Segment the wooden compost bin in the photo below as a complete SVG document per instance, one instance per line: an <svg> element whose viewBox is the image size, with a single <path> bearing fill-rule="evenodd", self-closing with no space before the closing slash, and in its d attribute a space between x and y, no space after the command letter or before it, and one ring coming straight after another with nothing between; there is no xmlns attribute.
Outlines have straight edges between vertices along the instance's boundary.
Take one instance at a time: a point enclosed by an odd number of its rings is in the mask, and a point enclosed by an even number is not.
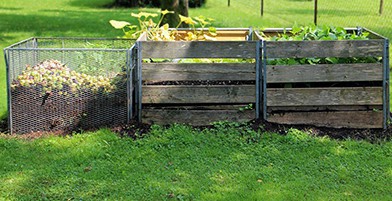
<svg viewBox="0 0 392 201"><path fill-rule="evenodd" d="M367 128L386 128L389 117L389 58L388 39L368 30L363 30L370 32L370 40L311 41L268 41L261 37L263 52L263 60L262 64L263 74L263 85L262 89L263 99L262 113L265 119L270 122L285 124L305 124L330 127ZM372 57L383 58L377 63L349 63L306 65L268 65L268 60L283 58L326 58L328 57L347 58L358 57L356 58ZM270 36L282 33L283 29L269 29L264 31L265 35ZM347 29L348 32L356 32L356 29Z"/></svg>
<svg viewBox="0 0 392 201"><path fill-rule="evenodd" d="M256 64L255 60L257 52L256 47L256 41L249 41L251 31L247 29L220 29L215 41L147 41L143 35L137 42L138 58L139 77L134 79L139 82L140 87L137 91L136 110L140 119L146 123L156 123L160 124L183 123L194 125L207 125L216 121L248 121L255 118L255 109L246 106L255 103L255 71ZM242 61L245 58L247 62Z"/></svg>

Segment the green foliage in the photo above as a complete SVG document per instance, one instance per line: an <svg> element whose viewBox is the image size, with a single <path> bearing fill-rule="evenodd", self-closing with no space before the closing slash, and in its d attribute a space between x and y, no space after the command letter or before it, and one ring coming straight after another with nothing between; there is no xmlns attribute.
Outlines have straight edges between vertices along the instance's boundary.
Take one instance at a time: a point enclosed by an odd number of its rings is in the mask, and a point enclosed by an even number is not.
<svg viewBox="0 0 392 201"><path fill-rule="evenodd" d="M290 31L270 37L266 37L262 32L262 34L267 40L272 41L300 41L319 40L323 41L328 40L368 40L369 32L363 32L360 34L351 33L347 32L344 28L340 27L328 26L317 26L313 25L305 26L299 26L295 24ZM267 61L269 65L290 65L309 64L313 65L318 64L327 64L350 63L374 63L381 62L381 58L371 57L355 58L357 57L344 58L330 57L325 58L294 58L272 59Z"/></svg>
<svg viewBox="0 0 392 201"><path fill-rule="evenodd" d="M240 111L251 110L253 110L253 104L251 103L243 107L240 107L239 109Z"/></svg>
<svg viewBox="0 0 392 201"><path fill-rule="evenodd" d="M183 23L190 25L193 31L186 32L186 34L181 33L175 29L173 30L169 30L169 24L160 25L165 15L171 13L175 13L172 11L164 10L159 13L141 12L137 14L133 13L131 15L137 19L139 23L137 26L125 21L109 20L110 24L116 29L122 29L124 33L124 38L138 39L141 34L146 33L147 35L147 39L157 41L166 41L185 40L189 41L196 40L215 40L216 30L211 26L206 34L204 29L213 19L202 16L192 18L180 15L180 21L176 28L177 28ZM196 24L200 24L201 28L200 30L196 30ZM154 22L154 19L160 15L158 22Z"/></svg>
<svg viewBox="0 0 392 201"><path fill-rule="evenodd" d="M296 23L289 32L285 32L276 36L269 38L269 40L274 41L295 41L318 40L367 40L369 33L367 32L362 32L362 34L358 35L354 33L348 33L345 29L341 27L327 26L326 25L322 26L311 25L307 26L298 26Z"/></svg>

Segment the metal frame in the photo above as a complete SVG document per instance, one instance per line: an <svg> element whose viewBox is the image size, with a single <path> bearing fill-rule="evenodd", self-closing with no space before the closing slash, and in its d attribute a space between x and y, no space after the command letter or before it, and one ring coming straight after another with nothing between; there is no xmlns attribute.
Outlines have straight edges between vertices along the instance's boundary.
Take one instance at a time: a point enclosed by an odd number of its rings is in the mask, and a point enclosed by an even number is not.
<svg viewBox="0 0 392 201"><path fill-rule="evenodd" d="M255 85L256 91L256 107L255 105L256 113L256 119L259 119L260 117L260 108L261 98L260 96L262 93L260 86L260 83L262 83L261 71L261 61L260 63L261 55L261 42L258 40L256 44L256 81Z"/></svg>
<svg viewBox="0 0 392 201"><path fill-rule="evenodd" d="M267 56L266 51L267 53L266 41L262 39L262 60L262 76L263 84L262 88L263 100L262 98L263 106L262 110L263 114L263 119L266 120L267 120L268 115L267 112Z"/></svg>
<svg viewBox="0 0 392 201"><path fill-rule="evenodd" d="M133 56L134 47L136 46L132 46L131 48L127 50L127 62L126 66L127 66L126 70L127 74L127 105L128 109L127 114L127 123L130 123L131 120L133 115L133 106L132 108L133 102L132 97L130 92L132 92L133 83L132 74L134 61L133 58L134 54Z"/></svg>
<svg viewBox="0 0 392 201"><path fill-rule="evenodd" d="M12 115L11 98L11 94L10 77L9 62L9 53L10 49L9 48L5 48L4 51L4 55L6 70L6 79L7 85L6 83L7 89L7 99L8 121L8 125L9 131L12 135L12 118L11 113Z"/></svg>
<svg viewBox="0 0 392 201"><path fill-rule="evenodd" d="M384 41L383 60L383 113L384 117L383 122L384 129L387 129L390 118L389 91L389 81L390 77L389 72L390 74L389 63L389 40L385 38Z"/></svg>
<svg viewBox="0 0 392 201"><path fill-rule="evenodd" d="M140 124L142 121L142 57L142 46L140 41L138 41L136 42L137 52L137 63L136 70L137 68L135 75L137 76L135 81L136 83L136 95L135 93L136 101L136 119Z"/></svg>

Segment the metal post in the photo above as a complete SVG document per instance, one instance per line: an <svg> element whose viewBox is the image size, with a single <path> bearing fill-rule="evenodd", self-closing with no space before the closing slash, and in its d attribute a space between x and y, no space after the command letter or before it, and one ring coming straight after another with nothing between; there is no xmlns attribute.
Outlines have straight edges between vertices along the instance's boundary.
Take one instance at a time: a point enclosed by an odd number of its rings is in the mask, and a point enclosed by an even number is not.
<svg viewBox="0 0 392 201"><path fill-rule="evenodd" d="M127 85L127 105L128 103L127 112L127 123L129 124L132 118L133 114L132 113L133 107L133 103L132 99L133 97L132 88L133 86L132 81L133 83L132 75L133 59L134 55L133 54L134 46L131 47L131 48L127 50L126 57L126 63Z"/></svg>
<svg viewBox="0 0 392 201"><path fill-rule="evenodd" d="M261 16L263 16L264 10L264 0L261 0Z"/></svg>
<svg viewBox="0 0 392 201"><path fill-rule="evenodd" d="M318 7L318 2L319 1L315 0L314 7L314 24L317 25L317 21Z"/></svg>
<svg viewBox="0 0 392 201"><path fill-rule="evenodd" d="M260 44L261 43L259 39L256 44L256 85L255 83L256 91L256 107L255 105L256 113L256 119L259 119L260 117L260 96L261 92L260 83L261 82L260 75L260 68L261 70L260 64L261 66L260 57L260 53L261 49Z"/></svg>
<svg viewBox="0 0 392 201"><path fill-rule="evenodd" d="M249 27L249 31L247 36L247 40L250 41L254 40L253 39L253 28L251 27Z"/></svg>
<svg viewBox="0 0 392 201"><path fill-rule="evenodd" d="M33 63L34 65L38 63L39 59L38 53L40 52L37 50L33 50ZM38 48L38 43L37 38L33 38L32 41L33 39L33 48L36 49Z"/></svg>
<svg viewBox="0 0 392 201"><path fill-rule="evenodd" d="M380 15L382 15L383 11L384 4L384 0L380 0L379 14Z"/></svg>
<svg viewBox="0 0 392 201"><path fill-rule="evenodd" d="M137 82L135 87L138 89L137 92L137 112L136 110L137 116L137 120L140 124L142 121L142 52L142 46L140 41L138 42L136 42L137 48L137 64L136 69L137 67L137 74L136 72L137 78Z"/></svg>
<svg viewBox="0 0 392 201"><path fill-rule="evenodd" d="M6 73L7 91L7 100L8 118L8 126L10 134L14 133L13 132L12 127L12 118L11 97L11 88L10 77L9 60L9 54L8 54L10 50L6 48L5 50L4 48L4 54L6 69Z"/></svg>
<svg viewBox="0 0 392 201"><path fill-rule="evenodd" d="M263 86L262 90L263 94L263 101L262 99L263 105L263 116L264 120L267 120L267 66L266 45L266 41L264 40L262 40L262 77Z"/></svg>
<svg viewBox="0 0 392 201"><path fill-rule="evenodd" d="M383 60L383 74L384 72L383 81L383 114L384 118L383 119L383 128L386 129L388 125L390 117L389 95L389 40L387 39L384 40Z"/></svg>

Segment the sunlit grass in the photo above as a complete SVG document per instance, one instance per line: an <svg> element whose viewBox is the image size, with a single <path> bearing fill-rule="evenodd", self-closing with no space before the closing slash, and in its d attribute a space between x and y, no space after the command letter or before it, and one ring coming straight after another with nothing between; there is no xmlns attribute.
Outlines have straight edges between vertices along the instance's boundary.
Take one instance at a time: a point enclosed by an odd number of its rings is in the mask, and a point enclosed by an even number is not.
<svg viewBox="0 0 392 201"><path fill-rule="evenodd" d="M290 130L286 136L266 133L259 135L248 132L241 132L237 127L221 126L217 129L197 130L184 126L176 125L169 128L154 126L151 132L143 139L133 140L129 138L121 138L106 129L93 133L78 134L71 137L49 137L31 141L25 140L0 138L0 199L11 200L144 200L164 200L168 199L187 200L392 200L391 184L392 144L386 141L375 144L352 140L338 141L323 137L314 137L294 129ZM250 142L249 138L259 138L254 142Z"/></svg>

